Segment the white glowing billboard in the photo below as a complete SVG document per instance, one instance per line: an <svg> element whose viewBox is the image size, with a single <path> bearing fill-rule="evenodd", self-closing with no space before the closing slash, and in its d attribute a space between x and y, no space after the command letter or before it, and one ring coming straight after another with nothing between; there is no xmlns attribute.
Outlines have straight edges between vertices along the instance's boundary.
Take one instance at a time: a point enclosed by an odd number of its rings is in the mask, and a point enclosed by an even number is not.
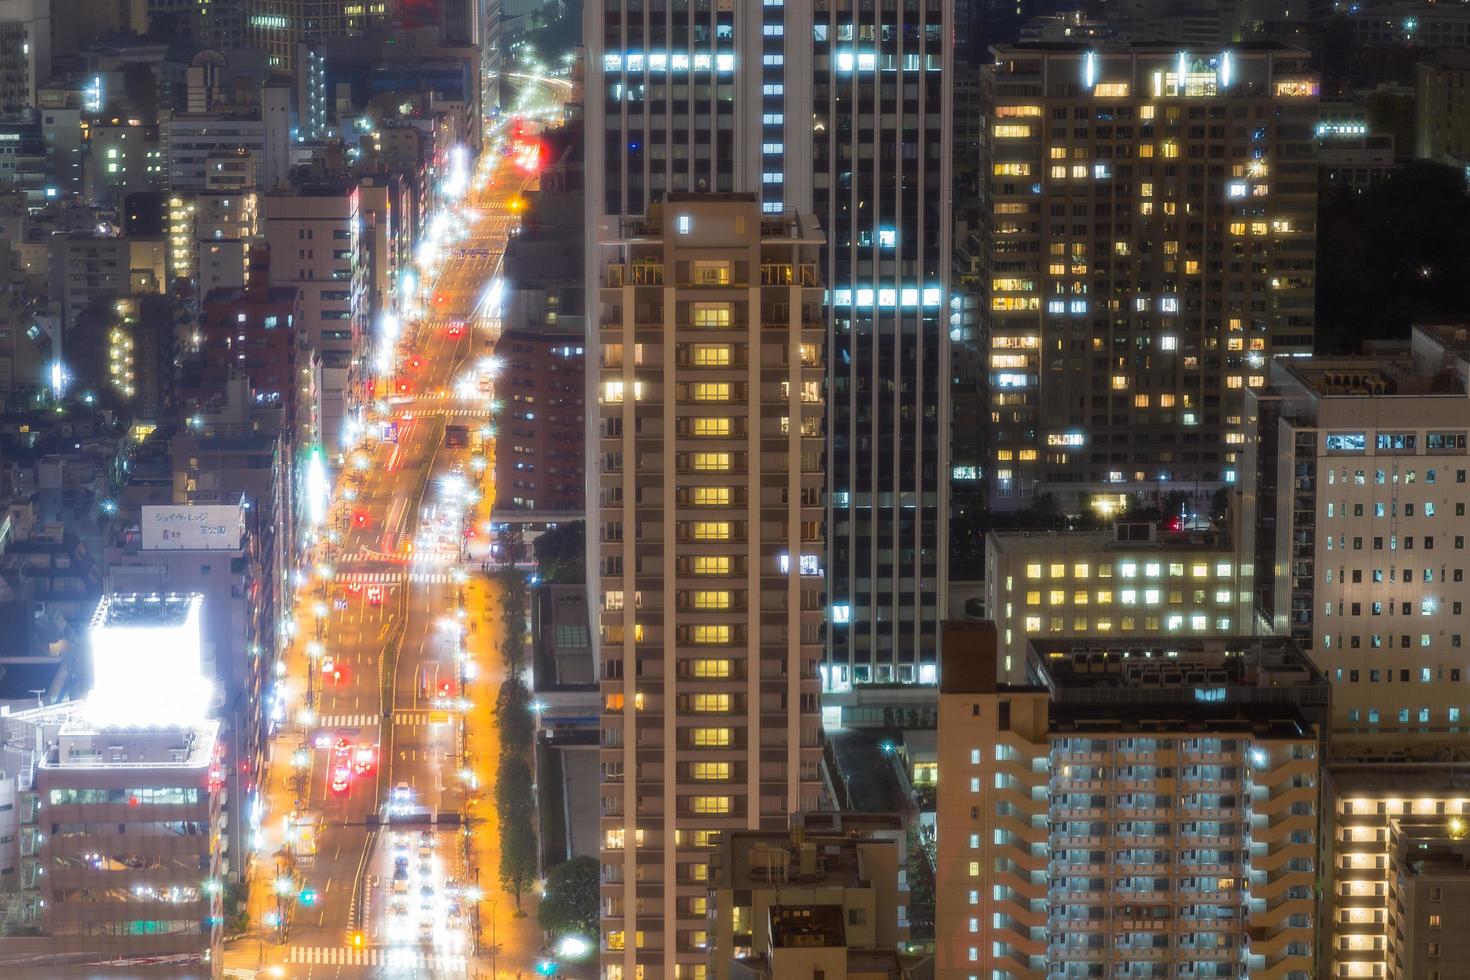
<svg viewBox="0 0 1470 980"><path fill-rule="evenodd" d="M146 505L141 508L142 548L146 550L232 550L240 547L244 531L244 509L240 504L228 505Z"/></svg>
<svg viewBox="0 0 1470 980"><path fill-rule="evenodd" d="M85 703L85 713L94 724L151 726L193 725L206 719L211 701L212 687L201 672L201 611L204 597L198 594L115 594L104 595L92 620L89 633L92 656L92 686Z"/></svg>

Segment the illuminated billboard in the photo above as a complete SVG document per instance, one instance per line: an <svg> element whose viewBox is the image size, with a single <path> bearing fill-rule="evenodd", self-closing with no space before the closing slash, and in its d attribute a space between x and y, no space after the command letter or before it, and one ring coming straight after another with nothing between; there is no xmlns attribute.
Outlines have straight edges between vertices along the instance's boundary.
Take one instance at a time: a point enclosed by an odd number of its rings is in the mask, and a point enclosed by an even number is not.
<svg viewBox="0 0 1470 980"><path fill-rule="evenodd" d="M204 597L198 594L139 594L113 593L103 597L91 622L89 634L92 656L92 688L85 701L85 714L94 724L120 726L192 726L206 719L211 701L211 686L201 671L201 611Z"/></svg>
<svg viewBox="0 0 1470 980"><path fill-rule="evenodd" d="M142 546L143 550L234 550L240 547L244 531L244 509L240 504L228 505L146 505L142 507L141 524Z"/></svg>

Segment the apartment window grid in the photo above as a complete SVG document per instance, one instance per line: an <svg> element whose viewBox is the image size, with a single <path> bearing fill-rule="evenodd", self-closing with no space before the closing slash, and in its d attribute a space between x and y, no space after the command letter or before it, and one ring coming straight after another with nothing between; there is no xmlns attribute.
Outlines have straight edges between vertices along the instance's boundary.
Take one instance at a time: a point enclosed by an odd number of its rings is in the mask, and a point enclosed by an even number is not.
<svg viewBox="0 0 1470 980"><path fill-rule="evenodd" d="M1048 484L1156 486L1160 480L1228 484L1238 479L1239 448L1243 440L1239 391L1264 383L1264 365L1271 353L1308 348L1312 326L1314 163L1302 132L1312 101L1238 83L1228 94L1203 83L1221 73L1218 62L1190 72L1187 87L1164 67L1154 92L1135 82L1099 81L1089 92L1057 82L1045 97L1011 95L1034 77L1081 79L1086 69L1082 53L1003 57L993 74L995 128L986 167L993 209L990 246L991 306L989 400L995 434L991 478L998 498L1022 500ZM1097 69L1100 79L1131 70L1122 59L1116 67ZM1244 76L1247 58L1237 52L1234 73Z"/></svg>

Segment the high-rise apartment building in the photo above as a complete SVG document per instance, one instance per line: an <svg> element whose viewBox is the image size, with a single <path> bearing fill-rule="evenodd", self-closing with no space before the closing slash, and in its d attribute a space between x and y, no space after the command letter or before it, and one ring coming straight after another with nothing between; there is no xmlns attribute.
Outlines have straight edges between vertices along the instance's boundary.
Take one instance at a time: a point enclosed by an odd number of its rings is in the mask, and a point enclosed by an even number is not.
<svg viewBox="0 0 1470 980"><path fill-rule="evenodd" d="M645 218L622 219L595 266L601 279L597 426L601 464L597 478L601 691L602 975L610 980L705 977L707 861L725 831L785 828L789 812L818 807L821 745L818 703L822 621L823 339L818 263L821 238L810 215L765 213L755 195L672 195Z"/></svg>
<svg viewBox="0 0 1470 980"><path fill-rule="evenodd" d="M1042 980L1049 977L1267 977L1305 980L1313 974L1320 784L1329 684L1297 646L1285 638L1227 638L1114 641L1094 636L1033 640L1027 685L996 684L996 635L990 622L947 623L939 708L936 917L937 980Z"/></svg>
<svg viewBox="0 0 1470 980"><path fill-rule="evenodd" d="M1318 85L1304 50L1264 42L1193 52L1167 44L999 46L984 73L989 122L985 151L989 227L987 347L990 433L987 475L993 506L1022 508L1049 493L1068 511L1185 490L1203 498L1239 479L1244 388L1263 386L1269 357L1310 351L1313 342L1317 165L1314 128Z"/></svg>
<svg viewBox="0 0 1470 980"><path fill-rule="evenodd" d="M948 441L950 201L951 4L934 1L863 6L819 0L810 4L697 2L662 5L600 0L585 4L588 228L613 228L616 215L641 215L649 204L679 192L755 192L767 214L793 210L814 214L827 240L820 259L827 331L827 545L824 557L829 605L823 687L841 701L865 684L915 683L935 661L938 625L946 609L946 551L941 530L948 517ZM595 243L589 235L588 295L597 290ZM597 338L596 310L589 303L589 337Z"/></svg>
<svg viewBox="0 0 1470 980"><path fill-rule="evenodd" d="M1275 400L1276 432L1264 432L1249 454L1274 451L1261 464L1275 468L1274 629L1293 637L1327 673L1334 686L1333 708L1335 733L1386 738L1459 731L1470 724L1470 666L1465 657L1465 608L1470 599L1465 511L1469 505L1470 349L1463 330L1422 327L1414 330L1411 356L1318 358L1273 362L1268 390L1249 399L1248 415L1263 418L1262 399ZM1254 493L1243 496L1242 526L1253 529L1258 512Z"/></svg>

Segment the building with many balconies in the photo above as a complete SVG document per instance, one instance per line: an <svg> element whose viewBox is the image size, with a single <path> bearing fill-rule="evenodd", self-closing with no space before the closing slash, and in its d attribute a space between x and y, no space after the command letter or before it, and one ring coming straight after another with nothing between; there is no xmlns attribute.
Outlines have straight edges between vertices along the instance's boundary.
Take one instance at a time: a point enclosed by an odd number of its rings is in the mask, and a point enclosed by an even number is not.
<svg viewBox="0 0 1470 980"><path fill-rule="evenodd" d="M938 850L936 895L938 980L1000 977L1027 980L1068 976L1158 976L1166 964L1192 964L1188 976L1312 977L1320 783L1328 709L1328 682L1293 642L1283 638L1178 638L1039 637L1030 642L1027 685L996 684L997 641L993 623L949 623L944 639L939 718Z"/></svg>
<svg viewBox="0 0 1470 980"><path fill-rule="evenodd" d="M789 812L819 807L821 746L818 665L823 653L823 337L816 263L822 239L809 215L763 213L755 195L675 195L644 218L622 220L606 245L599 295L598 545L601 700L602 971L607 978L694 978L706 975L707 869L712 850L733 830L784 829Z"/></svg>

